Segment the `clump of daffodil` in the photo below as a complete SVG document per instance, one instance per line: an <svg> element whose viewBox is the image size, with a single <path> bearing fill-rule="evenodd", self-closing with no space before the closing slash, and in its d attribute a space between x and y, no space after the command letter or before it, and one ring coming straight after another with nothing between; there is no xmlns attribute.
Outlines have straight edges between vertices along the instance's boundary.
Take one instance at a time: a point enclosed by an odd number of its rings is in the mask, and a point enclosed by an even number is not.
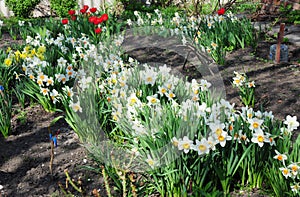
<svg viewBox="0 0 300 197"><path fill-rule="evenodd" d="M242 101L246 106L250 106L254 107L255 101L254 93L255 91L255 82L253 81L249 81L249 79L245 73L241 73L234 71L235 77L233 77L233 83L232 81L233 86L238 88L239 90L239 94Z"/></svg>

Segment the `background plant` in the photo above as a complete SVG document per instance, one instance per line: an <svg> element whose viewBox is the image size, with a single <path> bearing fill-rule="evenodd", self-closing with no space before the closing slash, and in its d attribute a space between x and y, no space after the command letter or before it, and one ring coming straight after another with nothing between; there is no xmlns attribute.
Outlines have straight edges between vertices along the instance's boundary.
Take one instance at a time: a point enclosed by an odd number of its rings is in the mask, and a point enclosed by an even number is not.
<svg viewBox="0 0 300 197"><path fill-rule="evenodd" d="M68 12L69 10L73 10L77 8L78 4L77 5L78 1L76 0L50 0L50 6L53 11L60 17L63 17L68 16Z"/></svg>
<svg viewBox="0 0 300 197"><path fill-rule="evenodd" d="M5 3L7 7L9 7L10 10L12 10L15 16L25 18L29 18L31 13L31 12L40 1L41 0L26 0L22 1L14 0L5 0Z"/></svg>
<svg viewBox="0 0 300 197"><path fill-rule="evenodd" d="M12 101L10 95L9 96L7 89L6 91L0 83L0 89L1 87L0 94L0 129L2 134L5 138L8 137L11 131L11 124L12 106Z"/></svg>

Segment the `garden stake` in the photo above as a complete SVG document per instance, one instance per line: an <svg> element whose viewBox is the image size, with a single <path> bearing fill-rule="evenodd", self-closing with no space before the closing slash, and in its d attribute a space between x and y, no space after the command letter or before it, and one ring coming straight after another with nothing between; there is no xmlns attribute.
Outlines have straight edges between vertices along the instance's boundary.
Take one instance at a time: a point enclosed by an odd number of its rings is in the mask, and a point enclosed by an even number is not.
<svg viewBox="0 0 300 197"><path fill-rule="evenodd" d="M50 158L49 169L52 176L53 174L53 170L52 166L53 168L54 153L54 142L50 137L50 145L51 147ZM51 135L51 133L50 126L48 127L49 135Z"/></svg>
<svg viewBox="0 0 300 197"><path fill-rule="evenodd" d="M281 23L280 25L280 29L278 35L277 41L276 54L275 58L276 62L276 63L280 63L280 49L281 43L283 40L284 33L285 23Z"/></svg>

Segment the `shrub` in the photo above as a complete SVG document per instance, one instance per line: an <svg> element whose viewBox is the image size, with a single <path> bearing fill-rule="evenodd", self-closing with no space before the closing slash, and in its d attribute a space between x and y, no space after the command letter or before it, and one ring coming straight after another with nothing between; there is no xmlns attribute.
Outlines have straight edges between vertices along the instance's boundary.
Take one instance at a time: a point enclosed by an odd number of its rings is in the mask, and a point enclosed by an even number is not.
<svg viewBox="0 0 300 197"><path fill-rule="evenodd" d="M9 7L9 9L13 11L14 15L18 17L29 18L31 12L40 1L41 0L25 0L21 1L17 0L5 0L5 5Z"/></svg>
<svg viewBox="0 0 300 197"><path fill-rule="evenodd" d="M77 6L77 0L50 0L50 5L52 10L53 9L56 14L61 17L64 17L68 15L68 11L72 9L75 9Z"/></svg>

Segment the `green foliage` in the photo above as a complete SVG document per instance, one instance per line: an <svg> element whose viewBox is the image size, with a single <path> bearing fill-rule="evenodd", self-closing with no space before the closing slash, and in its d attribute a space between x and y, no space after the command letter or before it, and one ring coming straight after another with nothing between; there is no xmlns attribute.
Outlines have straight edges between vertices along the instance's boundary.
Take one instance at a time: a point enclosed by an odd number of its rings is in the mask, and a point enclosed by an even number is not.
<svg viewBox="0 0 300 197"><path fill-rule="evenodd" d="M280 8L280 14L286 22L291 23L299 24L300 22L300 10L293 10L292 5L286 5L288 6L281 5Z"/></svg>
<svg viewBox="0 0 300 197"><path fill-rule="evenodd" d="M11 131L11 116L12 110L11 112L12 105L12 101L10 95L7 94L7 91L4 92L0 90L0 130L3 136L7 138Z"/></svg>
<svg viewBox="0 0 300 197"><path fill-rule="evenodd" d="M25 18L29 18L31 12L40 1L41 0L21 0L23 1L17 0L5 0L5 4L12 10L15 16Z"/></svg>
<svg viewBox="0 0 300 197"><path fill-rule="evenodd" d="M68 11L72 9L76 9L77 5L77 0L50 0L50 5L53 10L58 16L63 17L68 16Z"/></svg>
<svg viewBox="0 0 300 197"><path fill-rule="evenodd" d="M259 9L260 9L261 4L260 1L254 0L249 1L241 0L237 0L232 6L230 9L233 13L238 13L236 14L243 13L253 13Z"/></svg>

